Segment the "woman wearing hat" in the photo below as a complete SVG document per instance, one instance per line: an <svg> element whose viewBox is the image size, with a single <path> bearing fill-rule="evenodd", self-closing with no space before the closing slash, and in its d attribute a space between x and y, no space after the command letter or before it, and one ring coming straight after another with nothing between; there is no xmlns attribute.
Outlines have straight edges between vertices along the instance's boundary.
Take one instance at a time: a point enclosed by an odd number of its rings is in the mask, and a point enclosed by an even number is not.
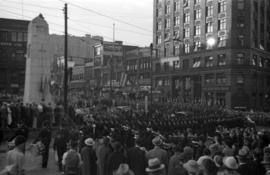
<svg viewBox="0 0 270 175"><path fill-rule="evenodd" d="M93 148L93 147L95 143L93 139L91 138L87 138L84 143L85 143L85 146L82 148L81 153L81 157L83 162L82 167L82 175L96 175L97 165L96 166L96 161L97 159L96 154Z"/></svg>

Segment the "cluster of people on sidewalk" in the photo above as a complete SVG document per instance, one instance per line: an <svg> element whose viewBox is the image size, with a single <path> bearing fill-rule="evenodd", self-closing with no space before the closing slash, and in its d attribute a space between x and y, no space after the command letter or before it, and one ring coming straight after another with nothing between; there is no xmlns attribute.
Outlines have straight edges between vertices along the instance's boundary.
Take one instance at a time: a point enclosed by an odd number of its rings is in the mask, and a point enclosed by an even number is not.
<svg viewBox="0 0 270 175"><path fill-rule="evenodd" d="M109 133L96 135L91 131L82 130L71 133L62 128L57 134L54 144L54 148L58 154L59 170L68 175L76 175L80 174L85 175L91 174L96 175L144 175L150 174L161 175L198 175L196 174L209 175L264 175L270 172L270 148L269 144L270 139L268 133L257 132L255 128L250 127L238 128L226 128L218 126L214 133L203 134L194 132L191 128L178 135L177 139L172 140L160 134L149 131L146 133L137 133L128 128L115 128ZM149 147L145 146L145 142L151 143Z"/></svg>
<svg viewBox="0 0 270 175"><path fill-rule="evenodd" d="M6 103L8 102L3 102L1 103L0 104L0 125L2 129L13 128L17 128L17 124L19 123L23 123L29 128L42 128L43 124L44 123L48 123L52 126L57 126L60 124L60 120L61 118L64 114L64 110L61 104L60 103L53 107L50 103L46 104L42 104L30 103L25 104L18 102L14 102ZM69 115L74 115L74 110L71 106L69 110L70 111Z"/></svg>

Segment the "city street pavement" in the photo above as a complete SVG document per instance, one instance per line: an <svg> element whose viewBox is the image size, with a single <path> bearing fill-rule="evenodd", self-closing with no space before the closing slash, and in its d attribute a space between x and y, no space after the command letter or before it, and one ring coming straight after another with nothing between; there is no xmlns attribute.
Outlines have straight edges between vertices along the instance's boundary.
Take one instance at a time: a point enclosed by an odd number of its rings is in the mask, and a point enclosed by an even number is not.
<svg viewBox="0 0 270 175"><path fill-rule="evenodd" d="M31 156L29 152L26 153L25 167L26 171L25 174L28 175L58 175L62 174L58 171L58 168L55 160L54 153L53 149L51 147L50 152L48 166L46 169L41 168L41 156L37 157L36 158ZM1 152L0 155L0 171L2 171L6 164L6 155L8 155L4 152ZM6 144L0 146L0 148L4 149L2 148L6 148Z"/></svg>

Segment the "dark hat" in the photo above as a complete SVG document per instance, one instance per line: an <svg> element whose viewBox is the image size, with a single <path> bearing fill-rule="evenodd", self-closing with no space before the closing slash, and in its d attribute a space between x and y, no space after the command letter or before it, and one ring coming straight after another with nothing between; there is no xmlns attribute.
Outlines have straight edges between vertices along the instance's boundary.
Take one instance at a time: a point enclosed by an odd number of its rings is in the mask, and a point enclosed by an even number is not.
<svg viewBox="0 0 270 175"><path fill-rule="evenodd" d="M21 145L22 144L26 142L26 140L24 136L20 135L18 135L17 137L16 135L15 142L15 146Z"/></svg>

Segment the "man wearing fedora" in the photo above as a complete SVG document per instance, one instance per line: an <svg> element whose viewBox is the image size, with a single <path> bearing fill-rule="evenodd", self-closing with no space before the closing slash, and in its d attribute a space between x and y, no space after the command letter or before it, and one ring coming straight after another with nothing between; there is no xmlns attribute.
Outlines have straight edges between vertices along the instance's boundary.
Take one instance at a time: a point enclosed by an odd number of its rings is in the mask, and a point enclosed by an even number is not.
<svg viewBox="0 0 270 175"><path fill-rule="evenodd" d="M161 163L165 165L166 168L168 168L168 155L167 151L161 148L162 144L162 139L158 136L156 137L152 140L152 142L154 146L153 150L152 148L149 152L147 152L146 156L147 160L153 159L154 158L158 158L161 162Z"/></svg>
<svg viewBox="0 0 270 175"><path fill-rule="evenodd" d="M148 162L148 167L146 168L146 172L150 175L166 175L165 166L165 165L161 163L161 161L157 158L151 158L153 159L149 159Z"/></svg>
<svg viewBox="0 0 270 175"><path fill-rule="evenodd" d="M83 161L82 168L82 175L96 175L97 169L96 161L97 159L96 154L93 148L93 147L95 143L93 139L91 138L87 138L84 143L85 143L85 146L82 148L81 153L82 163Z"/></svg>

